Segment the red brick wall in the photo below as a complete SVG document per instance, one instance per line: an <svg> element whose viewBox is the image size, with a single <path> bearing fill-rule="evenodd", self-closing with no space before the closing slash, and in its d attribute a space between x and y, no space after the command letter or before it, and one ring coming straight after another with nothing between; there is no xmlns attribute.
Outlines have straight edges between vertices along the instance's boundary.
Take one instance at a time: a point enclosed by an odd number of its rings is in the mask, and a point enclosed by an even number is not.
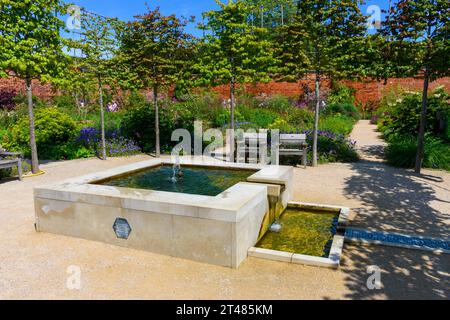
<svg viewBox="0 0 450 320"><path fill-rule="evenodd" d="M388 80L386 85L382 82L373 81L373 80L359 82L346 80L340 82L356 89L356 98L359 103L365 105L368 103L375 103L379 101L385 92L392 90L412 90L421 91L423 84L423 79L419 78L393 78ZM303 93L303 86L306 85L312 90L314 90L314 77L307 77L306 79L296 83L280 82L276 82L252 84L248 84L244 86L246 91L253 94L261 94L272 95L279 94L289 96L297 96ZM24 81L14 77L10 78L0 79L0 92L5 91L9 92L13 91L17 93L25 93L25 86ZM55 94L50 85L45 85L41 84L37 81L33 81L33 94L42 99L48 99ZM442 85L450 92L450 77L446 77L430 83L430 90L434 90L437 86ZM211 89L224 98L229 98L229 85L222 85ZM323 80L321 84L322 88L326 90L330 89L331 85L330 80Z"/></svg>
<svg viewBox="0 0 450 320"><path fill-rule="evenodd" d="M387 81L386 86L382 80L382 82L372 81L365 81L361 82L351 81L340 81L345 85L356 89L356 99L359 103L364 105L371 102L378 103L384 94L391 91L398 92L403 90L422 91L423 87L423 78L392 78ZM450 77L446 77L430 83L430 91L431 91L442 85L445 87L446 91L450 92Z"/></svg>
<svg viewBox="0 0 450 320"><path fill-rule="evenodd" d="M274 82L264 83L248 84L241 86L237 85L237 90L242 89L244 86L246 92L257 95L264 94L269 95L274 95L278 94L292 97L294 96L298 96L303 93L303 88L306 84L312 92L314 90L315 84L315 80L313 76L309 76L304 80L296 82ZM211 90L217 93L224 98L229 98L229 85L222 85L215 87ZM321 87L325 89L329 89L331 85L330 80L321 80Z"/></svg>
<svg viewBox="0 0 450 320"><path fill-rule="evenodd" d="M17 94L25 94L25 82L19 78L13 77L8 78L0 78L0 92L13 92ZM41 84L39 81L33 80L33 94L38 97L42 99L47 100L52 97L55 93L52 89L51 85L45 84Z"/></svg>
<svg viewBox="0 0 450 320"><path fill-rule="evenodd" d="M347 80L339 82L356 90L355 96L358 103L365 105L368 103L375 103L379 102L384 93L392 90L396 91L407 90L421 91L423 86L423 78L391 78L384 85L384 81L380 82L371 80L365 81L351 81ZM314 78L309 78L296 83L278 82L272 82L265 84L248 84L244 86L246 91L253 94L265 94L270 95L279 94L289 96L297 96L303 93L302 87L306 84L312 90L314 90ZM430 92L442 84L448 92L450 92L450 77L446 77L430 83ZM212 90L224 98L229 98L229 86L225 85L214 87ZM330 80L323 80L320 87L328 91L331 87Z"/></svg>

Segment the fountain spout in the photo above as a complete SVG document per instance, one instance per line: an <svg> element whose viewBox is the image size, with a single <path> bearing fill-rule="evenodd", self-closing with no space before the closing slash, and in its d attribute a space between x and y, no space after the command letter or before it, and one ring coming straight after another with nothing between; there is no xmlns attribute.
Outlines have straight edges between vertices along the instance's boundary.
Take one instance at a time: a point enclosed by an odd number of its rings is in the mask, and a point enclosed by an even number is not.
<svg viewBox="0 0 450 320"><path fill-rule="evenodd" d="M181 169L180 152L179 148L178 150L174 150L175 162L173 165L173 174L171 180L171 181L175 183L178 182L178 178L182 177L183 175L183 173Z"/></svg>

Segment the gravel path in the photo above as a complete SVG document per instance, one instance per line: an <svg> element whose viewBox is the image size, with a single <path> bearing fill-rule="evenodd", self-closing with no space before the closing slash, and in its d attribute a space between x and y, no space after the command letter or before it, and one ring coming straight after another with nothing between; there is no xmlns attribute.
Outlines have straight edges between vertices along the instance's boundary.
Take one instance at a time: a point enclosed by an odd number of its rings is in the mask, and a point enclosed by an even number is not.
<svg viewBox="0 0 450 320"><path fill-rule="evenodd" d="M369 120L360 120L356 125L350 137L353 140L357 141L356 147L360 156L362 160L376 161L378 162L383 161L383 157L384 149L386 145L385 141L381 138L381 134L377 131L377 127L371 124Z"/></svg>

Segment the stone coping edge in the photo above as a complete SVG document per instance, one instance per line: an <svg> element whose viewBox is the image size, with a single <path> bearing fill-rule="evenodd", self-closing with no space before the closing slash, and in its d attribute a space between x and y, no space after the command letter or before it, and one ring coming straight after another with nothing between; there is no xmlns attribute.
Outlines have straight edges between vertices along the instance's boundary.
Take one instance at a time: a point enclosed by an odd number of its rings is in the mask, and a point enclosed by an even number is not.
<svg viewBox="0 0 450 320"><path fill-rule="evenodd" d="M256 258L289 263L321 267L335 269L339 269L344 242L344 237L339 235L334 235L333 241L329 256L328 258L299 254L273 250L253 247L248 250L248 256Z"/></svg>

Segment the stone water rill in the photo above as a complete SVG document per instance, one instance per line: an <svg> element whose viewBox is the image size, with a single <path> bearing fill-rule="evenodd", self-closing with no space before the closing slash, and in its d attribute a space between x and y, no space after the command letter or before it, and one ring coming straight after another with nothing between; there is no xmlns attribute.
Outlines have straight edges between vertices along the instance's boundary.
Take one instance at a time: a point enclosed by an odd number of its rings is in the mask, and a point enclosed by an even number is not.
<svg viewBox="0 0 450 320"><path fill-rule="evenodd" d="M208 263L236 268L246 259L248 249L254 246L288 205L292 195L293 167L252 164L227 163L209 158L182 157L178 160L156 159L133 164L65 181L55 185L37 187L34 191L36 218L36 231L46 232L92 240ZM150 190L103 185L102 181L126 177L140 172L159 168L164 165L173 167L175 173L171 177L179 180L181 171L186 175L175 184L187 182L186 171L189 167L210 170L253 170L245 180L234 184L217 194L207 195L171 192L154 189ZM170 174L165 177L167 183L171 185ZM183 172L178 169L183 166ZM202 185L208 181L201 181Z"/></svg>

